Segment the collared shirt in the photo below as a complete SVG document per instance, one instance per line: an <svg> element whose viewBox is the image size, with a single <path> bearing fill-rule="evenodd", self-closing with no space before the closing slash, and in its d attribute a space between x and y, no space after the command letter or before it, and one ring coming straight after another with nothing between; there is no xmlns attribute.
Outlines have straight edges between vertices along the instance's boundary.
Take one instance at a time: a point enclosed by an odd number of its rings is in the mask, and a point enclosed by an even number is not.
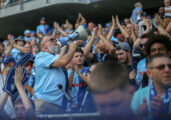
<svg viewBox="0 0 171 120"><path fill-rule="evenodd" d="M53 63L58 59L59 55L57 55L55 56L47 52L39 52L35 59L35 68L36 76L34 90L34 94L33 99L37 99L36 98L45 100L46 101L57 105L62 106L63 97L64 95L60 89L59 91L58 84L60 84L62 85L64 90L65 90L66 82L64 73L61 67L50 67L52 64Z"/></svg>
<svg viewBox="0 0 171 120"><path fill-rule="evenodd" d="M132 18L134 24L136 24L138 21L137 16L138 18L138 13L136 12L140 11L140 13L144 13L143 12L142 8L138 7L137 7L133 10L132 14L131 18Z"/></svg>

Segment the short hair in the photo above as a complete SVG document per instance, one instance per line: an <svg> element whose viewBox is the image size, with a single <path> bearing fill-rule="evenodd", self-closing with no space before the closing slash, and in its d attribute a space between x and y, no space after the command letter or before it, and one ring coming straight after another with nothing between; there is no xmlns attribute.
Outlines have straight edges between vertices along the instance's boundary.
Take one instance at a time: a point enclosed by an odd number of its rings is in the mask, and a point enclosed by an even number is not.
<svg viewBox="0 0 171 120"><path fill-rule="evenodd" d="M142 35L141 38L142 39L147 38L151 38L149 37L155 34L153 32L149 32L147 33Z"/></svg>
<svg viewBox="0 0 171 120"><path fill-rule="evenodd" d="M23 104L22 100L19 98L20 99L16 99L14 103L14 106L19 104ZM33 100L29 98L30 101L32 106L33 110L35 110L35 104Z"/></svg>
<svg viewBox="0 0 171 120"><path fill-rule="evenodd" d="M147 62L147 69L150 69L152 64L153 60L157 58L161 58L164 57L169 59L169 56L164 54L157 54L155 55L154 55L150 57L149 58Z"/></svg>
<svg viewBox="0 0 171 120"><path fill-rule="evenodd" d="M107 92L111 91L115 89L123 89L128 87L129 83L128 71L125 66L120 63L116 61L107 61L105 62L99 63L97 64L95 69L92 73L90 77L90 81L88 83L89 87L91 91L96 93Z"/></svg>
<svg viewBox="0 0 171 120"><path fill-rule="evenodd" d="M150 50L151 46L155 43L160 43L165 45L167 50L169 50L169 49L171 46L170 47L171 42L170 38L165 35L159 34L157 35L153 35L150 37L149 37L147 42L146 45L145 44L147 54L150 55Z"/></svg>
<svg viewBox="0 0 171 120"><path fill-rule="evenodd" d="M141 7L139 6L143 4L139 2L137 2L133 5L136 7Z"/></svg>
<svg viewBox="0 0 171 120"><path fill-rule="evenodd" d="M77 47L75 51L75 52L79 52L83 54L83 50L79 47Z"/></svg>

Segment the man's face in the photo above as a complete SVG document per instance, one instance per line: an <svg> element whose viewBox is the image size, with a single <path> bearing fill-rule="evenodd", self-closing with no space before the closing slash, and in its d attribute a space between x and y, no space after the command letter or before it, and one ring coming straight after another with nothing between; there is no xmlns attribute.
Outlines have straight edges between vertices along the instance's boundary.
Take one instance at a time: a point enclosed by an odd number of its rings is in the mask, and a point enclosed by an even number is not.
<svg viewBox="0 0 171 120"><path fill-rule="evenodd" d="M46 21L44 20L40 20L40 24L45 25Z"/></svg>
<svg viewBox="0 0 171 120"><path fill-rule="evenodd" d="M127 24L126 28L127 28L128 33L131 34L132 32L132 25L131 24Z"/></svg>
<svg viewBox="0 0 171 120"><path fill-rule="evenodd" d="M102 40L99 40L97 43L97 47L100 51L98 52L102 53L106 52L106 46Z"/></svg>
<svg viewBox="0 0 171 120"><path fill-rule="evenodd" d="M17 42L17 46L18 45L23 47L24 45L24 41L22 40L18 40Z"/></svg>
<svg viewBox="0 0 171 120"><path fill-rule="evenodd" d="M22 103L18 103L20 104L15 105L15 112L16 118L17 120L21 120L25 118L25 116L26 112L23 104Z"/></svg>
<svg viewBox="0 0 171 120"><path fill-rule="evenodd" d="M73 58L73 60L74 64L79 65L83 65L84 59L84 57L82 53L80 52L75 52Z"/></svg>
<svg viewBox="0 0 171 120"><path fill-rule="evenodd" d="M32 52L32 49L30 44L25 44L24 48L26 53L28 52Z"/></svg>
<svg viewBox="0 0 171 120"><path fill-rule="evenodd" d="M123 113L127 113L129 109L130 106L131 96L127 91L122 91L118 89L116 89L112 91L107 93L94 93L93 96L96 106L97 110L102 114L107 115L122 115Z"/></svg>
<svg viewBox="0 0 171 120"><path fill-rule="evenodd" d="M169 0L165 0L164 3L165 6L168 7L170 6L170 1Z"/></svg>
<svg viewBox="0 0 171 120"><path fill-rule="evenodd" d="M158 13L164 15L165 11L163 7L160 7Z"/></svg>
<svg viewBox="0 0 171 120"><path fill-rule="evenodd" d="M116 35L116 39L117 38L119 42L123 42L125 39L125 37L121 34L123 33L118 33L120 34Z"/></svg>
<svg viewBox="0 0 171 120"><path fill-rule="evenodd" d="M84 41L82 40L76 40L76 44L79 46L81 46L82 45Z"/></svg>
<svg viewBox="0 0 171 120"><path fill-rule="evenodd" d="M26 66L25 64L27 72L30 74L31 74L31 71L33 67L33 63L32 62L28 62L27 64L26 62Z"/></svg>
<svg viewBox="0 0 171 120"><path fill-rule="evenodd" d="M152 61L151 69L149 69L149 78L150 76L153 80L154 84L156 84L160 86L164 86L165 87L171 85L171 60L165 57L160 57L162 58L157 58Z"/></svg>
<svg viewBox="0 0 171 120"><path fill-rule="evenodd" d="M88 30L93 30L94 27L94 23L90 22L88 25Z"/></svg>
<svg viewBox="0 0 171 120"><path fill-rule="evenodd" d="M167 52L166 46L162 43L155 43L151 45L150 50L150 55L152 56L158 54L166 54Z"/></svg>
<svg viewBox="0 0 171 120"><path fill-rule="evenodd" d="M116 50L116 54L118 59L120 63L125 64L128 62L128 53L124 50L120 49L122 50Z"/></svg>
<svg viewBox="0 0 171 120"><path fill-rule="evenodd" d="M53 54L59 54L60 52L60 47L56 44L56 40L52 39L54 38L48 37L47 38L46 42L45 45L46 43L46 48Z"/></svg>

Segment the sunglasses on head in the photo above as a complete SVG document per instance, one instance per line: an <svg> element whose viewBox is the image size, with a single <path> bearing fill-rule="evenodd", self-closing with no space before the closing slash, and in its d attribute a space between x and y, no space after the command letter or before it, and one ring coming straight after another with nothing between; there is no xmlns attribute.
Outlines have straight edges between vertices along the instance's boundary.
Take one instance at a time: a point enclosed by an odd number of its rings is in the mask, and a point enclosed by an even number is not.
<svg viewBox="0 0 171 120"><path fill-rule="evenodd" d="M171 69L171 64L163 64L155 67L151 67L151 68L155 68L159 70L164 70L166 66L170 69Z"/></svg>

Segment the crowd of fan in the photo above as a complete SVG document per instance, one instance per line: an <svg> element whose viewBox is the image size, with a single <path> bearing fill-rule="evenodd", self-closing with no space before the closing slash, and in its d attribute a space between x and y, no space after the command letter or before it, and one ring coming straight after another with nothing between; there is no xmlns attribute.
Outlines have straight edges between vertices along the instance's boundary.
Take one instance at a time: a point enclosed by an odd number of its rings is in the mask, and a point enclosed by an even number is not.
<svg viewBox="0 0 171 120"><path fill-rule="evenodd" d="M43 114L83 113L99 112L103 115L111 115L130 116L134 119L142 119L165 120L171 117L171 30L171 11L170 0L164 0L165 7L160 7L157 13L152 17L143 11L143 7L141 3L136 3L130 19L125 18L123 23L121 24L118 16L112 16L112 21L104 27L100 24L96 25L92 22L87 22L80 12L74 27L67 19L61 27L56 21L53 25L53 29L46 23L46 19L42 17L36 31L26 30L24 32L24 37L20 36L16 37L12 34L8 34L7 39L2 43L0 43L1 66L0 85L0 117L10 117L15 114L16 118L20 119L24 117L33 119L33 116ZM14 83L18 91L18 95L15 97L10 97L7 92L4 92L3 90L8 72L12 66L20 60L24 54L29 52L33 53L34 61L29 62L23 66L18 66L15 71ZM88 40L82 40L78 39L72 42L65 42L71 39L76 35L75 31L79 26L83 26L87 30L88 36ZM30 76L28 83L24 86L22 85L23 73L23 67L25 67ZM58 42L62 43L60 47Z"/></svg>

